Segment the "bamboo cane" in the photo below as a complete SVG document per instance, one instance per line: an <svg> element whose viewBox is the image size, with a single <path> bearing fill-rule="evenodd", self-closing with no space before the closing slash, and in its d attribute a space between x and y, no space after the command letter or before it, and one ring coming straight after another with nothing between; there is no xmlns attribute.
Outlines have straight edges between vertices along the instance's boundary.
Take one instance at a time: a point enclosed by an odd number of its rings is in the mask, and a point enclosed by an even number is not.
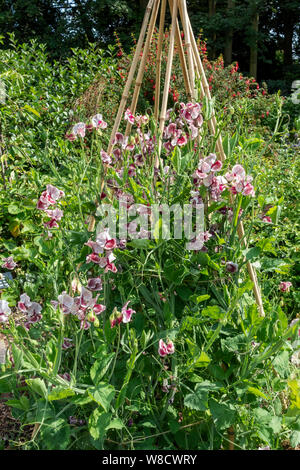
<svg viewBox="0 0 300 470"><path fill-rule="evenodd" d="M178 19L177 17L176 22L176 26L175 39L177 44L180 61L183 74L186 92L187 94L188 100L191 100L192 95L192 91L186 62L183 45L181 37ZM169 0L170 11L172 11L173 4L173 0Z"/></svg>
<svg viewBox="0 0 300 470"><path fill-rule="evenodd" d="M201 79L201 88L203 88L203 92L206 97L211 101L211 96L208 83L206 77L203 67L199 52L195 38L192 29L191 24L189 19L189 25L191 41L194 54L197 64ZM216 149L220 156L221 161L225 161L226 157L221 140L221 136L219 135L216 141ZM216 131L217 125L216 120L213 109L212 115L208 122L209 127L214 136L216 135Z"/></svg>
<svg viewBox="0 0 300 470"><path fill-rule="evenodd" d="M113 146L113 142L115 135L118 130L124 111L129 92L133 79L139 59L149 19L152 8L153 8L154 0L149 0L145 13L141 29L139 38L133 59L128 76L124 89L115 121L113 129L111 134L107 152L109 154L111 153Z"/></svg>
<svg viewBox="0 0 300 470"><path fill-rule="evenodd" d="M247 268L250 278L253 283L253 290L256 302L261 316L265 316L260 290L255 270L250 262L247 262ZM202 64L197 46L195 40L192 30L191 35L193 48L198 67L201 73L201 80L203 83L203 90L205 95L210 99L211 99L210 91L208 85L205 73ZM221 135L219 135L216 144L220 155L221 161L225 161L226 157L223 147ZM238 234L239 238L243 241L245 248L247 245L244 236L245 236L243 224L241 221L238 226ZM213 113L209 126L214 136L215 134L217 125L215 117ZM189 29L191 30L191 24Z"/></svg>
<svg viewBox="0 0 300 470"><path fill-rule="evenodd" d="M132 101L130 106L130 110L133 115L135 113L139 95L144 75L146 62L154 30L159 8L160 0L156 0L156 2L153 8L151 17L148 29L146 41L144 46L142 59L140 63L139 69L135 84ZM126 128L125 135L128 136L130 132L132 125L128 121Z"/></svg>
<svg viewBox="0 0 300 470"><path fill-rule="evenodd" d="M263 318L265 315L261 295L259 284L258 284L256 272L251 263L248 260L247 265L247 267L250 278L254 285L253 290L256 301L259 311L260 314ZM239 238L244 241L243 242L244 246L247 247L247 244L245 238L245 234L243 224L244 223L240 222L237 229Z"/></svg>
<svg viewBox="0 0 300 470"><path fill-rule="evenodd" d="M162 51L164 28L166 8L166 0L162 0L160 16L159 33L157 52L157 64L156 68L155 95L155 102L154 115L156 120L158 119L159 109L160 94L161 74Z"/></svg>
<svg viewBox="0 0 300 470"><path fill-rule="evenodd" d="M196 93L195 92L195 77L194 64L192 54L192 49L190 29L189 25L189 21L186 4L186 0L181 0L179 3L179 10L185 38L185 44L187 52L188 63L189 75L191 87L192 95L192 99L195 100Z"/></svg>
<svg viewBox="0 0 300 470"><path fill-rule="evenodd" d="M158 147L158 151L155 160L155 166L156 170L159 167L160 157L165 120L168 98L171 73L174 51L175 32L176 28L176 22L178 10L178 0L174 0L172 12L172 19L170 35L168 55L166 71L164 87L162 104L160 116L159 129L160 133Z"/></svg>

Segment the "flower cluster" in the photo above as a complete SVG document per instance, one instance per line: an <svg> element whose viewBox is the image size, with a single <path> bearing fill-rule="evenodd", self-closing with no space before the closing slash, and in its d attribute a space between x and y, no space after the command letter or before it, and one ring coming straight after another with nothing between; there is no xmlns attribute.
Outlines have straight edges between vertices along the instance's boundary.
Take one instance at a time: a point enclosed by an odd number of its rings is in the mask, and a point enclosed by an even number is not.
<svg viewBox="0 0 300 470"><path fill-rule="evenodd" d="M254 188L252 184L253 178L245 173L245 169L241 165L237 164L233 166L232 171L225 174L225 176L228 182L231 183L230 190L233 194L241 193L245 196L250 196L254 197L255 193Z"/></svg>
<svg viewBox="0 0 300 470"><path fill-rule="evenodd" d="M290 288L292 287L292 283L289 281L285 281L287 282L281 281L283 282L280 282L279 286L279 290L282 292L289 292Z"/></svg>
<svg viewBox="0 0 300 470"><path fill-rule="evenodd" d="M224 190L229 189L233 195L240 193L245 196L250 196L254 197L255 195L254 187L251 183L253 179L251 176L247 175L243 167L238 164L234 165L231 171L226 173L225 176L216 175L217 171L221 170L222 166L222 162L218 160L215 154L212 153L199 161L198 167L192 176L194 185L198 188L201 186L207 187L213 201L220 201L221 194Z"/></svg>
<svg viewBox="0 0 300 470"><path fill-rule="evenodd" d="M180 103L179 115L178 116L173 123L171 115L172 110L170 108L166 114L166 120L169 121L164 130L164 140L165 138L164 147L169 154L176 146L182 146L186 145L189 139L194 140L198 136L199 130L203 123L203 118L201 112L201 104L197 103Z"/></svg>
<svg viewBox="0 0 300 470"><path fill-rule="evenodd" d="M162 339L160 339L158 348L158 352L161 357L164 357L175 352L175 348L173 343L172 341L168 341L166 344Z"/></svg>
<svg viewBox="0 0 300 470"><path fill-rule="evenodd" d="M192 176L193 178L193 182L196 187L204 186L208 189L213 200L218 201L222 192L226 189L226 185L227 181L223 176L217 176L216 174L222 167L222 161L218 160L215 154L211 153L205 158L200 160L197 168Z"/></svg>
<svg viewBox="0 0 300 470"><path fill-rule="evenodd" d="M25 323L25 329L29 329L31 324L33 324L41 320L42 316L41 311L42 311L42 307L39 303L31 301L29 296L25 293L20 296L20 299L18 303L18 308L21 312L26 313L27 317L27 321Z"/></svg>
<svg viewBox="0 0 300 470"><path fill-rule="evenodd" d="M17 265L17 263L13 260L13 256L8 256L10 257L4 258L2 259L3 265L2 263L2 268L7 268L5 269L13 270Z"/></svg>
<svg viewBox="0 0 300 470"><path fill-rule="evenodd" d="M8 305L8 302L5 300L0 300L0 323L6 323L8 320L9 315L11 314L11 310Z"/></svg>
<svg viewBox="0 0 300 470"><path fill-rule="evenodd" d="M71 132L66 134L65 138L70 141L73 141L77 139L77 137L82 138L84 138L86 134L86 131L91 131L95 129L105 129L107 128L107 124L103 119L102 115L101 114L97 114L91 118L91 121L88 125L83 122L76 123L73 127Z"/></svg>
<svg viewBox="0 0 300 470"><path fill-rule="evenodd" d="M113 273L117 272L117 268L113 262L115 258L113 251L117 246L117 242L115 238L111 238L107 228L102 232L97 234L96 241L89 240L85 245L89 246L92 250L92 254L87 256L86 261L88 263L92 262L99 265L100 267L104 268L104 272L112 271ZM105 256L99 256L100 254Z"/></svg>
<svg viewBox="0 0 300 470"><path fill-rule="evenodd" d="M97 303L98 294L94 299L92 292L82 286L80 295L74 298L64 292L58 296L58 301L51 301L52 305L56 308L59 307L64 315L68 315L71 314L76 316L80 321L80 329L87 329L91 327L91 323L96 323L96 317L104 311L106 310L106 306Z"/></svg>
<svg viewBox="0 0 300 470"><path fill-rule="evenodd" d="M111 327L112 328L118 324L123 323L129 323L131 320L132 314L137 312L136 311L130 308L128 308L128 303L129 305L130 301L127 301L122 308L121 312L118 311L117 308L114 309L110 317L110 321Z"/></svg>
<svg viewBox="0 0 300 470"><path fill-rule="evenodd" d="M42 193L38 201L37 205L37 209L42 210L50 217L50 220L43 224L47 229L58 228L59 226L57 222L60 221L63 215L63 211L57 208L53 209L49 209L49 207L54 206L61 198L65 196L64 192L55 187L51 185L47 185L47 189ZM49 238L51 233L48 232Z"/></svg>

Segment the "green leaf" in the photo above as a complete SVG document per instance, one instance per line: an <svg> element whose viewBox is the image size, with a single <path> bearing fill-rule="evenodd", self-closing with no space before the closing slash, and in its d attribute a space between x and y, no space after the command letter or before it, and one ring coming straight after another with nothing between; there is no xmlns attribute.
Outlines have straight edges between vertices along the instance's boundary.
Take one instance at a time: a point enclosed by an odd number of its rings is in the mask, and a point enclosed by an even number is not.
<svg viewBox="0 0 300 470"><path fill-rule="evenodd" d="M254 247L247 250L243 250L243 253L247 261L254 260L252 259L258 258L261 252L261 248L259 247Z"/></svg>
<svg viewBox="0 0 300 470"><path fill-rule="evenodd" d="M219 319L223 317L225 313L221 313L221 310L219 306L215 305L212 306L209 306L205 308L201 311L201 315L206 316L212 319Z"/></svg>
<svg viewBox="0 0 300 470"><path fill-rule="evenodd" d="M68 388L65 388L61 386L56 386L58 387L53 388L49 394L48 395L48 400L51 401L64 399L75 395L75 393L72 389Z"/></svg>
<svg viewBox="0 0 300 470"><path fill-rule="evenodd" d="M15 399L7 400L5 403L6 405L19 409L23 411L28 411L29 407L29 401L27 397L25 397L25 400L27 399L27 403L26 401L23 400L23 401Z"/></svg>
<svg viewBox="0 0 300 470"><path fill-rule="evenodd" d="M197 386L196 385L194 392L189 394L184 397L184 405L189 408L192 409L199 411L205 411L208 407L208 394L207 392L197 388Z"/></svg>
<svg viewBox="0 0 300 470"><path fill-rule="evenodd" d="M142 249L148 249L154 244L148 239L134 239L127 243L128 246L132 246L133 248Z"/></svg>
<svg viewBox="0 0 300 470"><path fill-rule="evenodd" d="M23 207L18 206L16 203L11 203L8 207L7 209L9 213L14 215L17 214L18 214L24 211Z"/></svg>
<svg viewBox="0 0 300 470"><path fill-rule="evenodd" d="M195 294L193 295L188 299L191 301L197 304L209 299L210 297L210 295L206 294L198 296L199 295Z"/></svg>
<svg viewBox="0 0 300 470"><path fill-rule="evenodd" d="M42 450L66 450L69 444L70 440L70 427L64 418L59 418L52 421L47 421L41 426L40 435L42 446Z"/></svg>
<svg viewBox="0 0 300 470"><path fill-rule="evenodd" d="M101 405L106 412L109 410L110 404L113 399L115 395L115 390L113 386L109 384L103 382L101 383L100 383L95 387L88 389L88 392L91 397L100 405Z"/></svg>
<svg viewBox="0 0 300 470"><path fill-rule="evenodd" d="M114 418L106 428L106 430L113 429L121 429L125 427L125 426L121 419L117 418Z"/></svg>
<svg viewBox="0 0 300 470"><path fill-rule="evenodd" d="M102 358L96 360L92 366L90 370L90 376L96 386L101 380L104 376L109 368L112 361L115 355L115 353L106 354L106 346L102 345L101 349L103 356Z"/></svg>
<svg viewBox="0 0 300 470"><path fill-rule="evenodd" d="M287 378L289 373L289 355L288 351L282 351L281 353L276 356L272 363L274 368L282 378Z"/></svg>
<svg viewBox="0 0 300 470"><path fill-rule="evenodd" d="M26 382L30 389L41 396L45 399L47 399L47 389L45 384L43 380L39 378L34 378L36 379L27 379Z"/></svg>
<svg viewBox="0 0 300 470"><path fill-rule="evenodd" d="M213 399L209 399L209 408L213 417L216 426L220 429L224 429L230 427L234 423L236 416L236 408L231 404L220 403Z"/></svg>
<svg viewBox="0 0 300 470"><path fill-rule="evenodd" d="M291 447L297 447L300 443L300 431L294 430L296 431L293 431L290 437L290 441Z"/></svg>
<svg viewBox="0 0 300 470"><path fill-rule="evenodd" d="M38 117L40 118L41 117L38 111L37 111L27 104L22 108L34 114Z"/></svg>
<svg viewBox="0 0 300 470"><path fill-rule="evenodd" d="M250 386L247 388L248 392L260 397L264 398L266 400L270 400L271 398L272 397L268 396L260 390L254 387Z"/></svg>
<svg viewBox="0 0 300 470"><path fill-rule="evenodd" d="M98 439L102 445L106 434L106 430L107 426L109 426L111 418L111 413L103 412L96 408L92 413L89 418L89 431L93 439L97 441Z"/></svg>
<svg viewBox="0 0 300 470"><path fill-rule="evenodd" d="M15 366L15 370L17 371L22 367L23 363L23 351L20 349L13 343L12 346L12 353Z"/></svg>

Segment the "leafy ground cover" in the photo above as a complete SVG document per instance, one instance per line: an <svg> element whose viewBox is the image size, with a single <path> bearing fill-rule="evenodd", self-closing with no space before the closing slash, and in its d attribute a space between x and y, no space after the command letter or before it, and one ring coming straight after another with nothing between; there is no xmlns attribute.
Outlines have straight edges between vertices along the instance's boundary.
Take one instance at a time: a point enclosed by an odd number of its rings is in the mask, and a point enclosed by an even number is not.
<svg viewBox="0 0 300 470"><path fill-rule="evenodd" d="M288 98L268 94L266 88L239 74L238 63L224 69L221 58L211 64L205 57L205 43L198 41L214 98L214 103L227 157L222 166L215 153L215 141L207 130L212 104L206 101L196 105L186 104L178 67L170 93L170 108L165 135L159 137L151 112L153 85L154 52L149 55L146 84L140 104L143 115L125 114L112 155L106 153L111 128L130 61L119 44L105 53L92 46L87 50L75 50L68 62L49 64L43 46L35 43L20 45L11 37L11 49L1 50L0 77L7 93L1 104L1 174L0 251L2 272L11 272L14 280L0 295L0 328L8 349L0 378L0 393L25 432L25 438L1 437L4 445L26 449L211 449L295 448L300 442L299 401L299 294L296 289L299 272L297 198L299 139L300 123ZM154 217L153 204L164 210L173 205L194 204L205 204L205 226L196 236L197 250L186 249L187 238L165 239L162 223L155 224L152 238L141 226L143 218ZM120 207L126 214L130 236L126 239L102 229L105 203L120 216ZM265 318L257 309L246 267L247 260L255 266L264 301ZM154 167L159 138L163 138L162 162L157 172ZM246 249L236 234L241 219L245 226ZM129 141L122 135L129 119L134 124Z"/></svg>

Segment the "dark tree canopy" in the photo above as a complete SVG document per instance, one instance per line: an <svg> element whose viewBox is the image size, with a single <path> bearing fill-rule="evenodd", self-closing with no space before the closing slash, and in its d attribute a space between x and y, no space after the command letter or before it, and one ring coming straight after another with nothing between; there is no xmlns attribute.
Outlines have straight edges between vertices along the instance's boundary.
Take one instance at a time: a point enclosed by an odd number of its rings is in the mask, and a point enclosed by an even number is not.
<svg viewBox="0 0 300 470"><path fill-rule="evenodd" d="M298 0L187 0L191 21L196 34L201 33L203 38L207 40L209 57L214 58L222 53L227 64L237 60L242 71L251 75L257 76L258 80L264 80L282 87L281 81L286 80L286 87L300 76L299 63L300 48L299 33L300 4ZM23 42L33 38L46 44L49 55L56 59L62 59L70 53L72 47L85 47L92 42L104 46L115 41L114 32L116 30L126 51L133 45L132 35L138 35L147 1L148 0L0 0L0 28L2 34L14 32L17 39ZM1 47L8 47L6 43Z"/></svg>

